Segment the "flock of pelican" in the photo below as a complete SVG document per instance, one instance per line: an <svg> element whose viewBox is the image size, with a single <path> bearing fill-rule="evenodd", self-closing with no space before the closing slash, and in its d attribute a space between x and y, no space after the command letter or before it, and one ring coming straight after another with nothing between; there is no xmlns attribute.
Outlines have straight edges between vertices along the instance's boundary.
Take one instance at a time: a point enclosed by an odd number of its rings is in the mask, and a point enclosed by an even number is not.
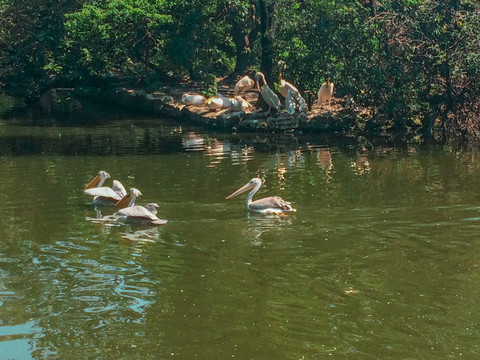
<svg viewBox="0 0 480 360"><path fill-rule="evenodd" d="M99 206L107 206L112 207L117 210L115 217L121 218L128 222L140 222L152 225L163 225L167 223L167 220L161 219L156 216L159 205L155 203L150 203L143 206L135 205L135 200L143 194L137 188L131 188L128 194L123 186L118 180L114 180L111 188L107 186L103 186L105 182L111 175L105 171L100 171L93 180L88 183L84 189L84 193L92 198L92 204Z"/></svg>
<svg viewBox="0 0 480 360"><path fill-rule="evenodd" d="M159 205L155 203L149 203L144 206L136 205L135 202L142 194L137 188L131 188L127 194L123 185L117 180L113 180L112 187L104 186L105 181L110 178L110 174L105 171L99 171L95 178L86 185L84 189L84 194L92 197L92 205L113 207L116 211L114 217L125 220L127 222L139 222L151 225L164 225L168 221L157 217L157 209ZM278 215L296 211L290 203L277 196L268 197L253 201L253 197L258 191L263 184L263 180L259 178L253 178L246 184L225 198L230 199L248 191L247 200L247 209L253 212L264 214L273 214Z"/></svg>
<svg viewBox="0 0 480 360"><path fill-rule="evenodd" d="M211 110L228 109L235 111L245 110L253 106L241 96L251 89L256 85L256 89L268 107L267 116L272 108L279 112L283 106L288 114L292 115L297 111L302 112L306 110L306 102L297 88L292 84L283 79L281 71L280 76L278 89L280 94L284 99L283 105L278 96L268 85L265 76L262 72L256 72L253 79L248 75L243 76L235 85L233 98L226 97L218 93L214 96L207 99L201 95L193 95L186 93L182 95L182 103L186 105L197 105L195 106L205 105ZM328 76L326 80L321 86L317 95L318 102L321 107L323 103L328 103L328 108L331 109L331 100L333 96L334 85Z"/></svg>

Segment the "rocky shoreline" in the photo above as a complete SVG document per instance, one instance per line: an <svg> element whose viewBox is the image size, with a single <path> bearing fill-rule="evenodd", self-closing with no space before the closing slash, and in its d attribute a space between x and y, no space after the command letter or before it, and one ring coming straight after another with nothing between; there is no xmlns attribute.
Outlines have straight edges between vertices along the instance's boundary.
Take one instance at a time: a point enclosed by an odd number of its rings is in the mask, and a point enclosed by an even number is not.
<svg viewBox="0 0 480 360"><path fill-rule="evenodd" d="M246 111L233 111L226 109L215 111L209 110L206 106L184 105L181 101L182 95L189 91L181 87L163 87L155 91L149 91L128 87L118 86L103 88L65 89L53 89L46 93L39 102L43 112L52 113L80 111L82 99L87 99L149 115L173 120L182 125L191 125L214 131L231 132L305 133L310 132L316 133L325 132L348 134L369 133L379 134L388 131L381 125L376 126L374 120L369 111L355 107L352 101L346 98L333 100L331 108L320 107L315 103L310 112L300 112L290 115L283 111L268 114L254 107ZM247 93L247 99L250 103L254 104L258 96L257 92L252 90ZM222 95L229 96L232 88L221 88Z"/></svg>

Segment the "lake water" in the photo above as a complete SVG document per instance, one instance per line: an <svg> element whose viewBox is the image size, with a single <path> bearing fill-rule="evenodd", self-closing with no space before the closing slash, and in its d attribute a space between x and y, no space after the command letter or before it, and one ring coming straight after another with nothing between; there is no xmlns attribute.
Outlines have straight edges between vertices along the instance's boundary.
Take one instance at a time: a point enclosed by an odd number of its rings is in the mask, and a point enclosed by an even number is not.
<svg viewBox="0 0 480 360"><path fill-rule="evenodd" d="M0 218L0 359L372 359L474 359L480 356L480 206L480 154L412 144L408 145L385 141L378 144L332 136L248 135L207 134L157 120L121 116L98 122L64 126L23 117L0 121ZM128 188L134 186L144 192L137 204L159 203L159 217L169 220L166 226L153 227L101 221L112 212L95 209L81 190L102 169L113 176ZM284 217L248 214L245 195L226 201L225 197L254 177L266 180L257 197L278 195L293 203L298 212Z"/></svg>

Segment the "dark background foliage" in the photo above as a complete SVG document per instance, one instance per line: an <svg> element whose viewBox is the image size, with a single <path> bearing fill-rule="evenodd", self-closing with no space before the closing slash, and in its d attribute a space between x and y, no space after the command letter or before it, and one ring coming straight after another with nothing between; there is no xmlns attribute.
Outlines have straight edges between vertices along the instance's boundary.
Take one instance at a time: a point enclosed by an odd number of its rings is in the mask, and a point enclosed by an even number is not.
<svg viewBox="0 0 480 360"><path fill-rule="evenodd" d="M75 85L99 76L127 76L135 78L165 80L168 72L178 79L188 79L204 83L206 89L214 87L216 77L226 77L233 80L251 68L263 71L271 85L278 79L277 61L286 62L284 77L301 89L316 92L328 75L336 83L336 97L348 96L361 106L367 107L386 121L394 121L396 127L400 129L414 122L421 123L425 134L431 134L435 127L467 136L478 132L480 81L480 4L474 0L321 0L310 1L280 0L215 0L211 1L187 0L86 0L0 0L0 85L5 92L34 100L51 87L61 84Z"/></svg>

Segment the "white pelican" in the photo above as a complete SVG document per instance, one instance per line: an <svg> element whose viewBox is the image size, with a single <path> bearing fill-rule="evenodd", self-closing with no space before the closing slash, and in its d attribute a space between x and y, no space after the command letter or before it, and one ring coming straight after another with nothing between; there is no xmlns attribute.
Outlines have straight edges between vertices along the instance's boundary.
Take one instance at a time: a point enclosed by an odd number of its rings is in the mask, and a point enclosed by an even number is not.
<svg viewBox="0 0 480 360"><path fill-rule="evenodd" d="M127 221L138 221L146 223L153 225L163 225L167 223L168 220L160 219L156 216L157 212L158 204L154 203L148 203L145 207L137 205L133 205L136 198L141 195L140 190L133 188L129 190L133 200L133 203L131 199L129 206L122 209L115 214L122 217Z"/></svg>
<svg viewBox="0 0 480 360"><path fill-rule="evenodd" d="M233 111L237 111L246 110L247 108L252 106L249 102L240 96L235 96L234 98L230 99L230 109Z"/></svg>
<svg viewBox="0 0 480 360"><path fill-rule="evenodd" d="M280 93L286 100L286 105L287 111L291 116L295 111L295 104L298 104L299 111L303 111L305 109L306 103L305 99L301 95L299 91L295 86L288 82L283 79L280 79L280 83L279 87Z"/></svg>
<svg viewBox="0 0 480 360"><path fill-rule="evenodd" d="M182 103L186 105L194 105L198 106L204 104L206 100L204 96L200 95L191 95L187 93L186 93L182 95Z"/></svg>
<svg viewBox="0 0 480 360"><path fill-rule="evenodd" d="M240 79L236 84L234 90L234 95L236 96L241 94L251 89L252 89L256 82L247 75L246 75Z"/></svg>
<svg viewBox="0 0 480 360"><path fill-rule="evenodd" d="M254 178L245 185L227 197L225 199L230 199L247 191L251 190L247 197L247 208L252 211L264 214L280 214L288 212L294 212L297 210L291 207L291 203L286 201L279 197L275 196L264 198L258 200L252 201L253 195L259 190L263 183L262 179L258 178Z"/></svg>
<svg viewBox="0 0 480 360"><path fill-rule="evenodd" d="M256 72L255 79L257 83L257 88L259 92L265 102L269 107L269 108L266 114L270 113L272 107L279 111L281 105L280 101L278 97L268 85L266 82L264 74L260 72Z"/></svg>
<svg viewBox="0 0 480 360"><path fill-rule="evenodd" d="M123 185L117 180L113 180L112 187L95 187L84 191L85 194L93 197L92 203L96 205L111 206L115 204L125 196L127 195L126 191Z"/></svg>
<svg viewBox="0 0 480 360"><path fill-rule="evenodd" d="M129 193L122 198L117 202L115 203L114 207L120 209L133 206L135 203L136 199L142 195L142 194L139 190L135 188L130 188Z"/></svg>
<svg viewBox="0 0 480 360"><path fill-rule="evenodd" d="M112 188L102 186L106 179L111 177L108 173L104 171L100 171L96 177L84 188L84 194L92 197L93 199L92 203L96 205L107 206L115 204L119 200L126 195L126 191L122 184L119 181L115 180L113 182Z"/></svg>
<svg viewBox="0 0 480 360"><path fill-rule="evenodd" d="M320 106L321 106L323 102L328 101L328 106L330 110L331 104L331 99L333 95L334 87L334 83L330 82L330 77L327 77L326 82L322 84L318 92L318 101Z"/></svg>
<svg viewBox="0 0 480 360"><path fill-rule="evenodd" d="M106 179L110 178L110 174L108 172L104 171L99 171L99 173L85 186L84 191L95 187L99 187L103 186L103 185L106 180Z"/></svg>
<svg viewBox="0 0 480 360"><path fill-rule="evenodd" d="M218 94L214 96L207 99L205 103L207 107L211 110L215 110L225 108L229 108L231 103L230 99L227 98L221 95Z"/></svg>

